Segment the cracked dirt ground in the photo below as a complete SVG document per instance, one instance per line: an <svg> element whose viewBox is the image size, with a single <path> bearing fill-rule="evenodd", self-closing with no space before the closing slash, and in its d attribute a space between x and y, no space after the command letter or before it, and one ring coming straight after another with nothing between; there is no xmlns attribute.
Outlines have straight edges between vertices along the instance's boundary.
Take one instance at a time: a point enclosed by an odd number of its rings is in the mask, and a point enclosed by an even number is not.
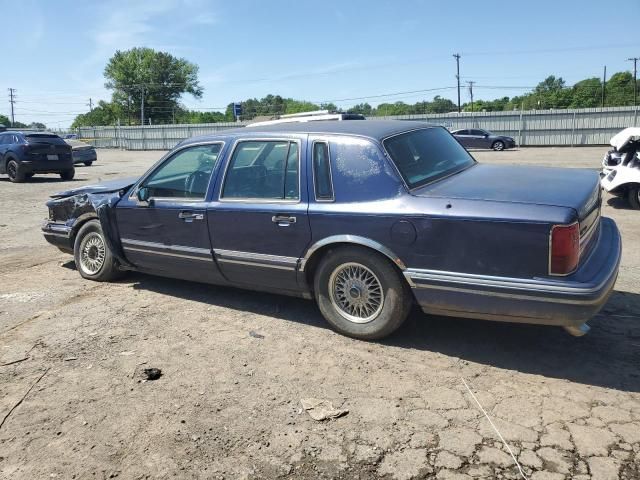
<svg viewBox="0 0 640 480"><path fill-rule="evenodd" d="M43 203L50 193L87 182L142 173L161 153L100 151L97 165L77 169L77 181L63 183L50 175L19 186L0 178L0 390L0 422L44 373L40 380L0 426L0 479L172 478L436 478L441 479L522 478L514 459L477 403L481 405L521 466L524 476L531 479L640 479L640 234L640 213L611 198L602 211L617 221L623 233L624 258L616 291L586 337L577 339L556 328L427 317L416 310L398 333L383 342L368 343L345 338L328 330L313 302L133 274L113 285L82 281L70 258L44 243L38 226L46 214ZM597 167L605 148L527 149L521 151L475 154L480 161ZM300 398L324 398L349 414L321 424L301 410ZM140 383L140 369L159 366L164 374L158 381Z"/></svg>

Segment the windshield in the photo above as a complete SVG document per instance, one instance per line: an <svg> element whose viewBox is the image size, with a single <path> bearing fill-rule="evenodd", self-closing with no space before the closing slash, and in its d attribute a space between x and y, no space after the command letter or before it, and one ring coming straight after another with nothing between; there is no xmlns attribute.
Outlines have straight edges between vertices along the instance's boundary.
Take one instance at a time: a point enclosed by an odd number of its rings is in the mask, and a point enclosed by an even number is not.
<svg viewBox="0 0 640 480"><path fill-rule="evenodd" d="M383 141L384 146L399 170L409 188L414 188L465 169L473 165L475 161L450 133L442 127L433 127L413 131L391 137Z"/></svg>

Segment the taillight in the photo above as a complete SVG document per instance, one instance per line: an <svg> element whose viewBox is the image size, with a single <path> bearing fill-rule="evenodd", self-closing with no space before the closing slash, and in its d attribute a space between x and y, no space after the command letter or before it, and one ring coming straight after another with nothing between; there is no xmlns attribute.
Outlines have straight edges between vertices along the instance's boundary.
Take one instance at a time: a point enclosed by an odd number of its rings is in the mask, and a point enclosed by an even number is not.
<svg viewBox="0 0 640 480"><path fill-rule="evenodd" d="M556 225L551 228L550 249L550 275L567 275L573 272L578 267L580 252L580 227L578 222L571 225Z"/></svg>

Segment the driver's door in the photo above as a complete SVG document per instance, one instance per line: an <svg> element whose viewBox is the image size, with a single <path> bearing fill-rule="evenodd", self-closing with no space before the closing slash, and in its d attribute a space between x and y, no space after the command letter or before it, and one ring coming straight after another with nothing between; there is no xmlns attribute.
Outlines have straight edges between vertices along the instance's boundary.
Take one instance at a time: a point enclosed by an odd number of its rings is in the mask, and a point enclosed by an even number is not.
<svg viewBox="0 0 640 480"><path fill-rule="evenodd" d="M129 197L118 203L116 210L117 221L124 252L128 260L140 270L163 275L194 280L215 282L223 279L213 259L207 224L206 207L206 198L212 176L216 170L223 146L222 142L187 147L177 151L142 180Z"/></svg>

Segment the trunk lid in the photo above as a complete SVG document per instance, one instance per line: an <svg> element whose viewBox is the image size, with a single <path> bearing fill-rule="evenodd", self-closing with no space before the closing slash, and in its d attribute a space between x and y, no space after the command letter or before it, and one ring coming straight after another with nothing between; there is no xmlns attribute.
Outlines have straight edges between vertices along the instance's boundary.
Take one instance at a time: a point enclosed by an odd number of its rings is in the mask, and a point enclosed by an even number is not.
<svg viewBox="0 0 640 480"><path fill-rule="evenodd" d="M414 190L412 194L417 196L451 198L556 206L571 208L576 211L582 228L588 228L592 222L594 210L599 210L600 202L600 190L598 173L590 170L580 169L521 166L507 166L484 164L477 164L466 170L437 182ZM589 225L582 225L583 221Z"/></svg>

